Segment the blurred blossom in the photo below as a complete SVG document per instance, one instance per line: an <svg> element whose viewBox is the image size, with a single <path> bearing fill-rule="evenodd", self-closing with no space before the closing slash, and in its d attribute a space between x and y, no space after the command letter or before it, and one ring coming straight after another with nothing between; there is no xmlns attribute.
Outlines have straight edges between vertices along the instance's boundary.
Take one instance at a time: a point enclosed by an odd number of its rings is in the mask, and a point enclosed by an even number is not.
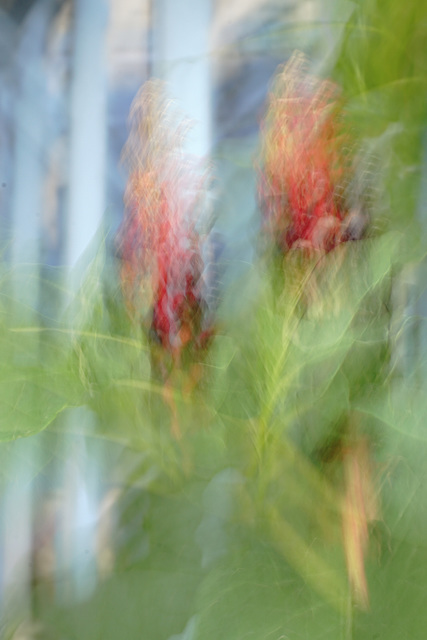
<svg viewBox="0 0 427 640"><path fill-rule="evenodd" d="M207 190L207 170L198 162L182 152L182 142L189 124L178 114L168 99L163 85L157 81L149 81L142 88L132 105L130 134L122 156L129 169L129 178L125 194L125 216L119 235L120 254L122 259L121 274L122 287L130 313L144 325L154 348L157 344L162 350L161 361L166 352L171 357L168 362L180 365L183 354L205 348L212 334L212 328L205 312L207 306L204 296L203 278L204 266L200 229L203 225L202 215L206 212Z"/></svg>
<svg viewBox="0 0 427 640"><path fill-rule="evenodd" d="M369 602L368 588L364 564L364 559L368 549L369 529L370 523L379 519L379 511L378 498L373 477L372 465L368 442L365 438L355 443L345 451L344 467L346 482L346 489L343 508L343 541L349 580L355 600L360 605L366 608Z"/></svg>
<svg viewBox="0 0 427 640"><path fill-rule="evenodd" d="M296 248L328 252L342 242L359 239L365 230L367 218L355 205L350 206L347 191L352 179L353 166L351 137L344 125L343 111L337 86L326 80L321 80L307 73L307 64L303 54L295 53L289 62L278 74L270 97L266 116L263 125L262 168L259 191L267 227L283 251Z"/></svg>

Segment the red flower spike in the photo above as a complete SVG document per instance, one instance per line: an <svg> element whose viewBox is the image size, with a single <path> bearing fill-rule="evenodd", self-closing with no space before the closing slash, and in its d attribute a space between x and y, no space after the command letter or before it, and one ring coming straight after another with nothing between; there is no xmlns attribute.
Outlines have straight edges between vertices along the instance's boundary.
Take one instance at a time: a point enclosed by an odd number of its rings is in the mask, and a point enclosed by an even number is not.
<svg viewBox="0 0 427 640"><path fill-rule="evenodd" d="M202 293L201 289L203 265L199 239L195 230L194 213L204 193L205 177L188 158L184 157L180 149L183 126L181 122L174 126L169 103L159 83L151 81L146 84L136 99L131 111L131 132L123 154L129 166L130 174L125 193L125 216L119 236L122 262L121 275L123 292L129 309L133 316L143 320L151 315L149 334L159 346L178 360L183 348L190 344L197 349L207 345L207 341L200 338L206 330L202 321Z"/></svg>
<svg viewBox="0 0 427 640"><path fill-rule="evenodd" d="M266 218L266 223L284 251L297 247L326 252L348 239L344 232L344 222L348 214L346 204L342 195L349 178L350 166L348 154L345 150L350 147L348 137L343 131L337 89L331 82L319 80L306 74L304 57L297 53L277 77L263 126L262 173L260 183L260 195Z"/></svg>

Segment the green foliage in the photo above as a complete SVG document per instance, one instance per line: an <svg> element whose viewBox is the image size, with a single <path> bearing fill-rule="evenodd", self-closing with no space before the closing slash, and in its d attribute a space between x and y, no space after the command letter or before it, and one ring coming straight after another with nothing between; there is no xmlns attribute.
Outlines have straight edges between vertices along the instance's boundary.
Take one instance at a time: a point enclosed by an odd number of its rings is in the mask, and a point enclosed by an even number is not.
<svg viewBox="0 0 427 640"><path fill-rule="evenodd" d="M23 465L28 478L47 478L69 458L60 443L67 432L84 440L103 460L99 465L100 482L117 490L112 567L83 602L62 602L50 593L42 579L34 586L35 612L49 638L182 640L296 638L425 638L424 601L427 574L424 534L427 523L425 458L427 452L425 379L415 358L409 375L399 354L408 350L409 338L401 312L407 292L401 273L413 271L423 255L418 207L426 116L426 10L422 2L388 3L365 0L357 3L344 29L332 75L343 89L347 120L361 142L361 163L370 161L372 232L366 239L339 247L319 259L302 259L298 253L256 259L224 296L220 329L205 357L194 363L202 373L193 388L190 370L173 369L167 385L152 371L153 349L143 330L129 319L112 268L98 255L68 308L53 320L26 311L7 295L9 284L5 275L0 320L0 467L3 482L17 482ZM365 557L371 607L363 609L346 566L346 553L358 546L343 535L349 453L361 441L368 441L378 508L368 520L370 544ZM31 436L35 453L31 456L20 440ZM55 302L59 297L51 283L42 285ZM173 420L177 420L181 437L177 438ZM66 570L59 580L72 581Z"/></svg>

